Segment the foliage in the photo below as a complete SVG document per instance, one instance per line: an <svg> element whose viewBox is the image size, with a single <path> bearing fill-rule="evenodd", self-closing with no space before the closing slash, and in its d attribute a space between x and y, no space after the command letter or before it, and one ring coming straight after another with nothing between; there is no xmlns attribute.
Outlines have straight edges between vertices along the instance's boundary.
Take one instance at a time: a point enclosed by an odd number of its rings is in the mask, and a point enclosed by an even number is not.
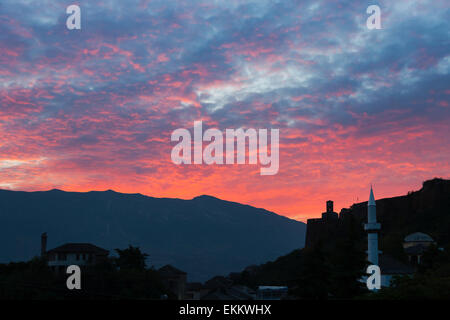
<svg viewBox="0 0 450 320"><path fill-rule="evenodd" d="M321 244L319 244L313 249L304 249L303 254L304 254L304 258L301 270L301 274L297 283L297 288L293 290L293 294L294 294L301 298L308 299L327 299L331 288L331 273L332 271L327 261L325 253Z"/></svg>
<svg viewBox="0 0 450 320"><path fill-rule="evenodd" d="M362 277L367 266L366 255L363 249L359 244L357 236L357 228L355 220L352 218L349 224L349 229L346 235L339 239L337 239L336 245L331 255L331 267L332 271L331 276L332 277L331 282L332 286L330 290L333 297L348 299L363 293L365 290L365 284L359 281Z"/></svg>
<svg viewBox="0 0 450 320"><path fill-rule="evenodd" d="M47 260L40 258L34 258L27 262L0 264L0 300L11 299L35 299L39 300L56 299L160 299L162 295L168 295L170 299L173 295L166 290L157 271L145 267L145 259L147 255L138 249L131 246L123 250L118 249L119 259L108 259L94 266L82 270L81 285L81 290L68 290L66 286L67 274L54 272L47 265Z"/></svg>
<svg viewBox="0 0 450 320"><path fill-rule="evenodd" d="M366 296L372 299L393 299L397 300L402 299L450 299L450 248L448 247L442 250L432 244L422 257L418 272L411 277L399 277L394 279L392 286L388 288L384 288L379 292Z"/></svg>
<svg viewBox="0 0 450 320"><path fill-rule="evenodd" d="M124 270L144 270L146 267L146 260L149 254L142 253L139 247L134 247L130 245L127 249L114 249L120 255L116 260L116 264L119 269Z"/></svg>

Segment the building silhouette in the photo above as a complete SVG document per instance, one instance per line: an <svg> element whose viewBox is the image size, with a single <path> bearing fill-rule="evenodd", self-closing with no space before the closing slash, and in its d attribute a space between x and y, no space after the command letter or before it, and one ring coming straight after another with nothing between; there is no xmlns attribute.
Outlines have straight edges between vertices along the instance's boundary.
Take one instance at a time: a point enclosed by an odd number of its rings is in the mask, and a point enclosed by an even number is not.
<svg viewBox="0 0 450 320"><path fill-rule="evenodd" d="M88 268L108 259L109 251L89 243L67 243L47 251L46 249L47 243L47 233L43 233L41 236L41 256L45 258L49 267L56 272L65 272L68 266L72 265L76 265L82 268Z"/></svg>

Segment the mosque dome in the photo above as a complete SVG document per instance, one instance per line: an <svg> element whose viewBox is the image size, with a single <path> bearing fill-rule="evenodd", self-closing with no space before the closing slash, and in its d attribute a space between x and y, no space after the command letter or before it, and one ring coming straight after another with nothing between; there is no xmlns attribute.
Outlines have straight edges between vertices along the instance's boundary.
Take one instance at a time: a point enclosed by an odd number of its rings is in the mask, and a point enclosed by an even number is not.
<svg viewBox="0 0 450 320"><path fill-rule="evenodd" d="M409 235L404 238L404 242L434 242L433 238L432 238L428 235L424 233L418 232L417 232Z"/></svg>

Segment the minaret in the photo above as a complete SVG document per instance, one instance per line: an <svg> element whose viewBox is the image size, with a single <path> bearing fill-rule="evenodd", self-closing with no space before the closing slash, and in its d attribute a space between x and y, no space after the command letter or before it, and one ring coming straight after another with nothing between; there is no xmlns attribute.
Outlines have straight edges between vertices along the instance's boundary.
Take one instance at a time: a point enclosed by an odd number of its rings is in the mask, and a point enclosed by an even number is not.
<svg viewBox="0 0 450 320"><path fill-rule="evenodd" d="M365 224L365 229L368 233L368 261L373 264L378 266L378 253L379 255L378 247L378 233L380 229L380 224L376 220L376 205L373 193L372 186L371 186L369 199L368 204L368 213L367 224Z"/></svg>

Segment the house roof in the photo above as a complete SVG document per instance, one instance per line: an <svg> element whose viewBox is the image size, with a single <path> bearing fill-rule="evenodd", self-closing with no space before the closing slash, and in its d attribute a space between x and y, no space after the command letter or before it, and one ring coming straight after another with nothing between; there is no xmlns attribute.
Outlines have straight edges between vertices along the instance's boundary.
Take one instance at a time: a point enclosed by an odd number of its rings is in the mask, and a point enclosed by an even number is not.
<svg viewBox="0 0 450 320"><path fill-rule="evenodd" d="M232 286L227 288L224 287L213 289L207 294L201 300L252 300L255 298L242 286Z"/></svg>
<svg viewBox="0 0 450 320"><path fill-rule="evenodd" d="M404 238L404 242L434 242L433 238L426 234L421 232L417 232L409 235Z"/></svg>
<svg viewBox="0 0 450 320"><path fill-rule="evenodd" d="M415 270L412 266L403 263L388 255L383 254L379 256L379 265L382 274L413 274Z"/></svg>
<svg viewBox="0 0 450 320"><path fill-rule="evenodd" d="M89 243L68 243L47 251L47 253L91 253L99 255L108 255L109 251Z"/></svg>
<svg viewBox="0 0 450 320"><path fill-rule="evenodd" d="M286 290L289 288L286 286L260 286L259 285L258 290Z"/></svg>
<svg viewBox="0 0 450 320"><path fill-rule="evenodd" d="M231 286L232 282L231 280L223 276L216 276L211 279L205 282L205 288L211 289L215 289L224 287L228 287Z"/></svg>
<svg viewBox="0 0 450 320"><path fill-rule="evenodd" d="M166 265L162 267L157 271L164 275L186 275L187 273L176 268L170 265Z"/></svg>

